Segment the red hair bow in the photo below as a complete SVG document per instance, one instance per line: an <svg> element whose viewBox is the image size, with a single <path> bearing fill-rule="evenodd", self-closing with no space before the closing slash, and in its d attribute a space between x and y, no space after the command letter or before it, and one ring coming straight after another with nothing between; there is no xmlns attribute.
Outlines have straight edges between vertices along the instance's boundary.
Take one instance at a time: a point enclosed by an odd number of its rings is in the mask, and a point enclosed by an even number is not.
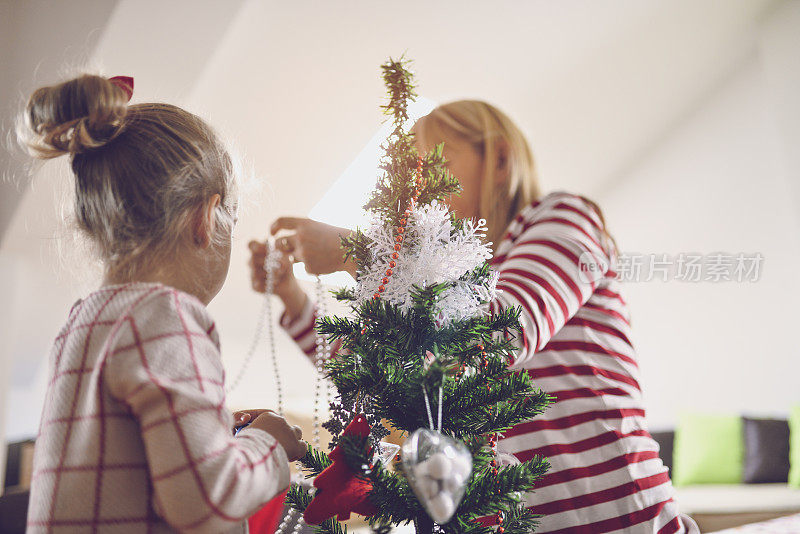
<svg viewBox="0 0 800 534"><path fill-rule="evenodd" d="M128 101L130 101L132 97L134 85L134 80L132 77L124 76L116 76L109 78L110 82L120 88L126 93Z"/></svg>

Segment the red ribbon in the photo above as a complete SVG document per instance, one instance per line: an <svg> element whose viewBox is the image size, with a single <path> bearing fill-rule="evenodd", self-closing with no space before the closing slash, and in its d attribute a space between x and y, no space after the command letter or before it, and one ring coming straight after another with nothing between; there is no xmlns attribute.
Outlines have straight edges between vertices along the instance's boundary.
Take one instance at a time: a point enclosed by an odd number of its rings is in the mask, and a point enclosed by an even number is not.
<svg viewBox="0 0 800 534"><path fill-rule="evenodd" d="M116 76L109 78L110 82L120 88L126 93L129 102L132 98L134 86L134 81L133 77L123 76Z"/></svg>

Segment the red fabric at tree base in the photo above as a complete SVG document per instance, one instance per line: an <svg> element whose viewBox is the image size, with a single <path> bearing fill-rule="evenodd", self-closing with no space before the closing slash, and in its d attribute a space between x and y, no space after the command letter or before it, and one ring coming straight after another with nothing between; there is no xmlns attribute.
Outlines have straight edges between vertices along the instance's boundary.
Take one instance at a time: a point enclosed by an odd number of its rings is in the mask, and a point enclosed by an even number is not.
<svg viewBox="0 0 800 534"><path fill-rule="evenodd" d="M267 503L248 519L249 532L252 534L272 534L276 531L283 512L285 498L289 489L279 494Z"/></svg>

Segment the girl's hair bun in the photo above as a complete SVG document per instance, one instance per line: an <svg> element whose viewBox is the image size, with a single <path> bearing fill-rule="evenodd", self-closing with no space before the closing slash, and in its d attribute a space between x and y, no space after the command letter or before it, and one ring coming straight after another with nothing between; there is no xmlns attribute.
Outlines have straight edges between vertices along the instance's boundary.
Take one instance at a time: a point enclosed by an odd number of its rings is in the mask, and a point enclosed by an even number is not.
<svg viewBox="0 0 800 534"><path fill-rule="evenodd" d="M128 106L128 97L124 90L105 78L94 75L84 75L56 85L38 88L29 99L18 128L18 136L31 155L40 159L50 159L66 154L75 155L98 149L116 137L124 129Z"/></svg>

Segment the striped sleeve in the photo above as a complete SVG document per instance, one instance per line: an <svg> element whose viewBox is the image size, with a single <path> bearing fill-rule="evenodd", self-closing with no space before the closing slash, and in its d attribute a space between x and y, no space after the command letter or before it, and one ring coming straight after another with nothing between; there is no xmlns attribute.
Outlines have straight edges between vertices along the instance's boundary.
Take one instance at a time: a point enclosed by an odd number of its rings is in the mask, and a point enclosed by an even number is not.
<svg viewBox="0 0 800 534"><path fill-rule="evenodd" d="M285 452L272 436L260 429L248 429L233 437L233 416L226 406L222 365L214 326L201 304L171 289L137 307L126 319L130 341L115 346L107 361L104 377L112 396L126 406L138 423L157 512L174 528L184 532L219 532L228 530L240 523L289 484L290 472Z"/></svg>
<svg viewBox="0 0 800 534"><path fill-rule="evenodd" d="M611 252L604 244L605 238L601 220L596 212L585 200L573 195L561 194L547 197L548 206L542 206L533 220L516 220L511 227L513 245L507 255L497 258L494 266L499 272L498 289L500 294L490 305L491 312L518 306L522 309L521 321L524 331L523 341L525 345L514 365L523 367L534 353L540 351L557 332L571 319L594 292L597 283L609 270Z"/></svg>
<svg viewBox="0 0 800 534"><path fill-rule="evenodd" d="M280 319L280 325L295 342L311 361L315 364L317 345L319 339L315 327L318 316L318 309L316 303L312 302L311 299L307 299L302 311L296 318L290 319L284 311ZM336 354L341 346L341 342L337 340L330 345L330 355Z"/></svg>
<svg viewBox="0 0 800 534"><path fill-rule="evenodd" d="M290 319L285 311L281 316L280 321L280 325L295 342L302 351L313 361L315 357L316 347L316 337L315 324L317 316L317 308L310 298L307 298L302 311L296 318Z"/></svg>

